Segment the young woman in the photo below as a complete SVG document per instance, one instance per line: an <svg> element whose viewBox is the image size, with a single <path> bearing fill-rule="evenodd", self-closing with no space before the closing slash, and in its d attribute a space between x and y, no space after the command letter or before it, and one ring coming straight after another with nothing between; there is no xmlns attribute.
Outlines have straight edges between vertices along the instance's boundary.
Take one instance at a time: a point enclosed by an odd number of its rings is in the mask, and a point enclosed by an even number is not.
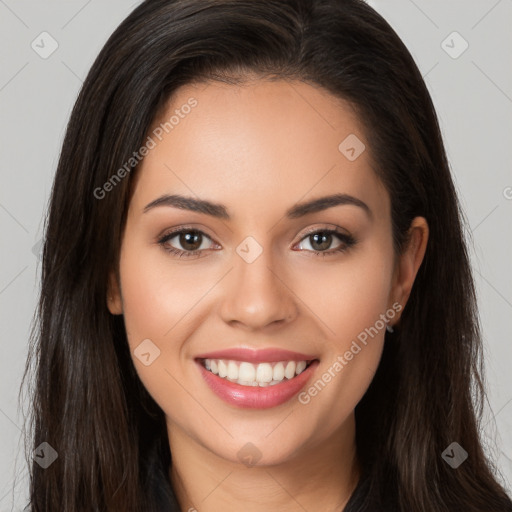
<svg viewBox="0 0 512 512"><path fill-rule="evenodd" d="M371 8L360 0L147 0L134 10L109 39L91 69L71 115L56 175L47 219L38 330L29 359L37 362L34 399L30 507L34 511L388 511L441 512L512 511L512 502L498 482L478 436L482 399L481 343L474 290L459 207L432 102L417 67L395 31Z"/></svg>

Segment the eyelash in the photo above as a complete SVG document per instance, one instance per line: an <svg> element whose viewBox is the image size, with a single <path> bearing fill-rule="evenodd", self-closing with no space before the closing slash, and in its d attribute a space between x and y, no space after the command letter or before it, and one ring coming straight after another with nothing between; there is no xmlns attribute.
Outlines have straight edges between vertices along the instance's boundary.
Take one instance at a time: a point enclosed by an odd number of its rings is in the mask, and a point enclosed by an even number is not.
<svg viewBox="0 0 512 512"><path fill-rule="evenodd" d="M332 234L336 235L342 243L338 248L328 251L315 251L307 250L307 252L311 252L316 256L326 257L345 252L354 246L358 241L350 235L341 232L337 230L329 229L315 229L303 235L305 236L299 242L315 234L321 233L329 235ZM205 249L192 251L183 251L170 246L171 247L165 245L168 241L183 233L189 233L200 234L211 240L211 238L202 231L194 228L183 228L163 235L158 241L158 244L166 251L175 255L178 257L192 257L200 254Z"/></svg>

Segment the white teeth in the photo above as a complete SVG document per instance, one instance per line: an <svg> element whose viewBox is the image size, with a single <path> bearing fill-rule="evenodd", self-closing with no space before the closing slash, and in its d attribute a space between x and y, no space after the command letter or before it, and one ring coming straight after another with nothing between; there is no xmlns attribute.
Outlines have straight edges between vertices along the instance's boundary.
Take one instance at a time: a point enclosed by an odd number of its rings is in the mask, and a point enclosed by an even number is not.
<svg viewBox="0 0 512 512"><path fill-rule="evenodd" d="M285 379L291 379L304 371L307 365L307 361L285 361L273 363L264 363L254 364L244 361L204 359L203 363L205 368L220 377L245 386L257 386L264 387L278 384Z"/></svg>
<svg viewBox="0 0 512 512"><path fill-rule="evenodd" d="M227 376L227 366L223 360L218 360L218 373L219 377L223 377L223 378Z"/></svg>
<svg viewBox="0 0 512 512"><path fill-rule="evenodd" d="M296 369L296 373L297 375L303 372L307 365L308 364L304 361L299 361L297 364ZM212 363L212 367L213 369L213 365ZM211 362L214 363L214 361Z"/></svg>
<svg viewBox="0 0 512 512"><path fill-rule="evenodd" d="M284 365L281 361L274 366L273 371L273 380L282 381L285 375L285 373Z"/></svg>
<svg viewBox="0 0 512 512"><path fill-rule="evenodd" d="M229 361L228 363L227 370L227 377L230 379L234 380L238 380L239 376L238 373L239 373L237 364L233 361Z"/></svg>
<svg viewBox="0 0 512 512"><path fill-rule="evenodd" d="M296 363L293 361L289 361L285 369L285 377L289 379L293 378L295 375Z"/></svg>
<svg viewBox="0 0 512 512"><path fill-rule="evenodd" d="M273 373L272 367L267 363L260 363L257 368L256 375L256 380L261 383L265 382L268 383L272 381Z"/></svg>
<svg viewBox="0 0 512 512"><path fill-rule="evenodd" d="M238 379L248 382L251 382L255 380L256 375L256 371L253 365L247 362L242 362L240 363Z"/></svg>
<svg viewBox="0 0 512 512"><path fill-rule="evenodd" d="M258 386L258 383L254 381L245 381L241 379L238 379L236 382L242 385L249 386Z"/></svg>

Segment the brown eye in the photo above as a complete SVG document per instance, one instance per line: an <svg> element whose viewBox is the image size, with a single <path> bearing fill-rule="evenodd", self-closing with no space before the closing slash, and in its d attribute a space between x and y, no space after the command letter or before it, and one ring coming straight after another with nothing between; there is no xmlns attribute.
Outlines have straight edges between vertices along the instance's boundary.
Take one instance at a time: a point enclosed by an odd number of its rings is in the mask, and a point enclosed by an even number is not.
<svg viewBox="0 0 512 512"><path fill-rule="evenodd" d="M344 252L354 245L355 245L356 241L352 236L333 230L324 229L313 232L304 237L299 245L302 245L306 240L309 244L310 248L306 247L300 247L317 255L331 255L335 253ZM339 243L334 248L330 248L335 240L338 239Z"/></svg>
<svg viewBox="0 0 512 512"><path fill-rule="evenodd" d="M205 247L201 247L206 239L211 241L211 238L201 231L194 229L182 229L165 235L161 238L158 242L165 250L180 257L195 256L209 248L207 243ZM174 239L178 240L174 242L175 246L169 242Z"/></svg>
<svg viewBox="0 0 512 512"><path fill-rule="evenodd" d="M318 232L314 234L309 236L313 250L321 250L319 251L327 250L330 246L332 242L333 236L331 233L325 232Z"/></svg>
<svg viewBox="0 0 512 512"><path fill-rule="evenodd" d="M185 250L194 251L200 248L202 238L202 234L199 232L183 232L178 235L178 240L181 245Z"/></svg>

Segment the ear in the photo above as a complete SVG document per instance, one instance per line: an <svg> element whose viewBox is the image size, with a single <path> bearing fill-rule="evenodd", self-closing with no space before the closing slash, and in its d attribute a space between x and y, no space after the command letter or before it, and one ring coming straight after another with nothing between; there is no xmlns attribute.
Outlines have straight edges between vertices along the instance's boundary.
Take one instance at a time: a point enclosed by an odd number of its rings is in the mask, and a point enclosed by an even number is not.
<svg viewBox="0 0 512 512"><path fill-rule="evenodd" d="M118 315L123 314L122 302L120 290L120 286L117 279L115 272L111 272L109 275L109 281L107 293L107 306L109 310L112 315Z"/></svg>
<svg viewBox="0 0 512 512"><path fill-rule="evenodd" d="M402 254L398 256L393 279L393 284L391 294L392 303L397 302L404 308L409 298L417 273L425 255L429 233L428 223L424 217L415 217L411 223L408 233L408 239Z"/></svg>

